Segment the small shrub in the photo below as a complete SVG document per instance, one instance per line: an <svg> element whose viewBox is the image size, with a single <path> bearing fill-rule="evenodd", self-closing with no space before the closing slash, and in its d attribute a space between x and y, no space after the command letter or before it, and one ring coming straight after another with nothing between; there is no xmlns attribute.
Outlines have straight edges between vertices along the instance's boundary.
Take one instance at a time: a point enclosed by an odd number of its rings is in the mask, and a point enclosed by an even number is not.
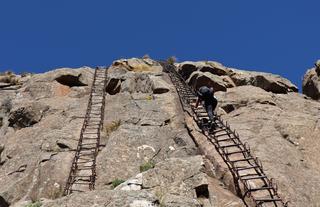
<svg viewBox="0 0 320 207"><path fill-rule="evenodd" d="M104 129L104 130L105 133L108 137L112 132L117 130L121 124L121 120L117 120L113 121L110 123L105 124Z"/></svg>
<svg viewBox="0 0 320 207"><path fill-rule="evenodd" d="M42 203L40 201L36 201L32 203L25 206L26 207L41 207L42 205Z"/></svg>
<svg viewBox="0 0 320 207"><path fill-rule="evenodd" d="M140 165L140 172L142 172L146 171L155 167L155 163L153 161L150 161L146 162L144 164Z"/></svg>
<svg viewBox="0 0 320 207"><path fill-rule="evenodd" d="M172 56L167 59L167 63L173 65L177 60L178 59L174 56Z"/></svg>
<svg viewBox="0 0 320 207"><path fill-rule="evenodd" d="M148 95L147 97L146 95L146 100L150 101L154 99L153 98L152 95Z"/></svg>
<svg viewBox="0 0 320 207"><path fill-rule="evenodd" d="M125 180L119 179L118 178L114 180L113 179L112 183L111 183L113 188L115 188L122 183L126 181Z"/></svg>

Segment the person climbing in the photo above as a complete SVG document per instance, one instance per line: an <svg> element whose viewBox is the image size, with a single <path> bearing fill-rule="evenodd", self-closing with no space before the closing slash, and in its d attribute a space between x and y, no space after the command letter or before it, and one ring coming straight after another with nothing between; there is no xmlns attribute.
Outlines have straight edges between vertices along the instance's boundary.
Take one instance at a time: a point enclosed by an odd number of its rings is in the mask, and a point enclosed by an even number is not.
<svg viewBox="0 0 320 207"><path fill-rule="evenodd" d="M207 111L209 118L209 123L213 123L212 122L214 118L213 115L213 111L214 111L217 105L217 101L218 102L215 96L214 95L214 91L212 87L203 86L198 89L197 94L198 98L195 105L195 108L197 108L200 102L204 102L204 106L206 111Z"/></svg>

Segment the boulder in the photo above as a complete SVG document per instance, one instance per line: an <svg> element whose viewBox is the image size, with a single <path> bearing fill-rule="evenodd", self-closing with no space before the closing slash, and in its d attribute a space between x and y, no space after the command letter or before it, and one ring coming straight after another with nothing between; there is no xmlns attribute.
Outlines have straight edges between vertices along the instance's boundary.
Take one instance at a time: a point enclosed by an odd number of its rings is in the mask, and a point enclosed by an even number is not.
<svg viewBox="0 0 320 207"><path fill-rule="evenodd" d="M42 118L44 114L49 108L48 106L43 104L34 102L28 105L14 109L10 112L8 120L9 122L9 126L18 129L26 127L29 127L39 122Z"/></svg>
<svg viewBox="0 0 320 207"><path fill-rule="evenodd" d="M169 84L164 80L163 79L162 77L156 76L150 76L151 80L153 84L152 85L152 89L154 94L160 94L169 92L170 88Z"/></svg>
<svg viewBox="0 0 320 207"><path fill-rule="evenodd" d="M49 98L55 96L62 96L66 95L70 92L69 87L73 88L74 87L85 87L91 85L94 71L88 67L82 67L77 69L65 68L58 69L41 74L36 74L29 78L23 86L22 91L23 94L27 94L36 99Z"/></svg>
<svg viewBox="0 0 320 207"><path fill-rule="evenodd" d="M228 75L230 72L231 71L220 63L212 61L200 61L196 62L188 61L184 61L186 62L179 63L176 65L179 73L180 73L185 80L189 78L192 73L196 71L207 72L217 75Z"/></svg>
<svg viewBox="0 0 320 207"><path fill-rule="evenodd" d="M138 73L130 71L128 72L119 66L115 66L117 67L112 67L112 69L108 71L108 77L107 81L106 92L111 95L114 95L120 92L124 92L135 93L139 92L144 93L150 93L159 94L166 93L170 90L169 85L162 77L156 74L148 73Z"/></svg>
<svg viewBox="0 0 320 207"><path fill-rule="evenodd" d="M187 81L188 84L194 88L197 89L204 85L209 87L213 87L214 91L226 91L228 85L229 87L230 83L228 84L219 76L213 74L209 72L206 72L196 71L191 74L189 79Z"/></svg>
<svg viewBox="0 0 320 207"><path fill-rule="evenodd" d="M248 85L252 85L274 93L280 93L297 92L298 88L288 80L278 75L267 73L251 71L245 71L234 69L232 69L233 72L230 76L231 78L237 86Z"/></svg>
<svg viewBox="0 0 320 207"><path fill-rule="evenodd" d="M303 94L304 94L310 97L315 100L319 100L320 98L320 71L319 67L318 67L307 70L304 76L303 81L302 90Z"/></svg>
<svg viewBox="0 0 320 207"><path fill-rule="evenodd" d="M288 80L278 75L267 73L251 71L247 71L224 67L221 63L210 61L201 61L195 62L187 61L177 64L176 64L178 72L181 74L184 79L189 81L191 80L193 81L192 85L197 86L205 84L211 86L215 83L214 88L219 91L226 91L226 88L245 85L252 85L274 93L280 93L297 92L298 88ZM208 78L213 80L208 82ZM220 81L219 82L218 77L220 77ZM197 79L201 76L200 80ZM202 83L197 83L199 81Z"/></svg>
<svg viewBox="0 0 320 207"><path fill-rule="evenodd" d="M272 93L265 92L263 89L256 87L248 85L249 86L241 86L233 88L228 89L227 93L219 92L215 94L218 97L219 103L218 107L222 108L226 113L229 113L242 107L248 107L252 105L253 104L257 104L270 105L275 106L276 104Z"/></svg>
<svg viewBox="0 0 320 207"><path fill-rule="evenodd" d="M177 64L177 68L180 75L186 80L189 78L192 73L198 70L198 66L199 64L195 62L187 61Z"/></svg>
<svg viewBox="0 0 320 207"><path fill-rule="evenodd" d="M63 85L66 85L70 87L79 86L86 86L90 84L91 84L94 71L92 68L86 67L83 67L75 69L69 68L62 68L47 72L42 74L36 75L34 75L32 79L29 80L32 81L39 82L43 82L50 81L48 82L56 81Z"/></svg>
<svg viewBox="0 0 320 207"><path fill-rule="evenodd" d="M145 58L141 59L137 58L132 58L130 59L122 59L114 61L112 65L114 67L123 67L127 69L129 71L147 73L158 73L162 71L162 68L159 63L149 58Z"/></svg>
<svg viewBox="0 0 320 207"><path fill-rule="evenodd" d="M224 66L220 63L213 61L205 61L205 65L201 66L199 69L200 71L205 72L209 72L213 74L215 74L221 76L226 76L231 74L229 73L233 72L228 68Z"/></svg>
<svg viewBox="0 0 320 207"><path fill-rule="evenodd" d="M125 80L127 76L126 75L127 71L128 73L127 69L122 66L112 66L112 67L108 69L107 81L106 86L106 92L111 95L114 95L120 92L121 86L121 82Z"/></svg>

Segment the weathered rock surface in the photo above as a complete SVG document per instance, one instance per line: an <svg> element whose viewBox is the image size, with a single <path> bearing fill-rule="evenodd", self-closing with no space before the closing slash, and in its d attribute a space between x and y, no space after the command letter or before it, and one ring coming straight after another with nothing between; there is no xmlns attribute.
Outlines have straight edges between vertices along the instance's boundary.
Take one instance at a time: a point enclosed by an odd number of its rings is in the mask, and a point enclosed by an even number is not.
<svg viewBox="0 0 320 207"><path fill-rule="evenodd" d="M251 71L242 71L234 69L233 68L233 72L230 76L231 78L237 86L248 85L252 85L274 93L282 93L284 94L290 92L297 92L298 90L299 89L288 80L278 75L270 74L271 73L266 73Z"/></svg>
<svg viewBox="0 0 320 207"><path fill-rule="evenodd" d="M65 145L75 148L79 135L79 131L81 127L82 119L78 119L85 113L89 87L85 86L76 86L72 79L70 84L67 82L59 83L56 79L65 75L70 75L78 78L86 84L91 83L93 70L88 68L83 68L74 71L70 69L61 69L42 74L30 76L17 90L1 90L0 93L1 110L0 115L3 119L3 123L0 129L0 145L2 146L0 162L0 197L9 204L13 204L20 200L37 200L43 197L53 199L61 196L68 175L73 154ZM82 77L87 77L87 82ZM72 144L65 144L75 142Z"/></svg>
<svg viewBox="0 0 320 207"><path fill-rule="evenodd" d="M196 71L194 72L193 72L188 80L187 79L188 84L194 88L200 88L200 87L205 85L211 87L213 87L214 91L226 91L228 86L226 82L223 81L220 77L209 72L204 72Z"/></svg>
<svg viewBox="0 0 320 207"><path fill-rule="evenodd" d="M184 126L184 117L175 90L166 74L163 75L161 65L151 60L130 59L120 61L110 68L108 76L105 117L105 125L101 141L104 146L97 157L97 172L96 191L81 194L80 199L76 194L56 200L52 200L61 197L70 168L82 124L93 75L93 70L89 68L72 69L60 69L46 73L30 76L18 90L12 91L0 91L7 96L1 96L0 100L2 105L1 110L2 123L0 141L1 145L0 162L0 198L6 203L15 206L25 206L33 200L42 200L43 206L90 206L94 205L119 206L198 206L204 202L210 203L216 200L215 194L211 193L209 197L199 199L195 187L204 186L209 192L208 181L215 178L209 178L203 170L203 161L198 150ZM111 182L117 179L127 180L125 189L113 189ZM213 187L209 185L211 189L219 189L216 193L226 191L218 186ZM141 173L141 169L148 170Z"/></svg>
<svg viewBox="0 0 320 207"><path fill-rule="evenodd" d="M299 89L288 80L280 76L268 73L250 71L240 70L232 68L228 68L219 63L210 61L201 61L195 62L188 61L177 64L178 71L187 82L190 85L197 88L203 85L208 85L213 86L216 91L226 91L226 88L245 85L252 85L274 93L280 93L297 92Z"/></svg>
<svg viewBox="0 0 320 207"><path fill-rule="evenodd" d="M320 98L320 62L319 60L315 63L315 67L308 70L304 76L303 81L302 89L304 94L305 94L315 100L319 100Z"/></svg>
<svg viewBox="0 0 320 207"><path fill-rule="evenodd" d="M12 90L0 90L0 206L9 206L24 207L33 201L40 200L43 205L48 207L61 206L128 206L132 207L163 206L182 207L197 206L244 206L232 188L232 177L214 149L200 134L185 127L194 121L183 113L176 92L167 75L158 63L148 58L142 59L133 58L115 61L108 71L105 117L101 140L102 146L97 158L97 171L96 190L79 194L75 193L61 198L79 136L85 112L94 70L87 67L76 69L60 69L40 74L20 78L22 85ZM236 129L243 141L250 144L253 154L260 158L267 174L277 180L280 194L291 201L292 206L317 206L320 201L318 190L320 186L320 163L319 159L320 143L318 138L320 103L295 92L297 88L284 78L272 74L244 71L228 68L217 62L207 61L205 62L186 62L177 64L180 73L194 88L206 83L215 87L219 102L217 111ZM117 179L126 181L114 188L113 183ZM199 155L205 152L204 156Z"/></svg>

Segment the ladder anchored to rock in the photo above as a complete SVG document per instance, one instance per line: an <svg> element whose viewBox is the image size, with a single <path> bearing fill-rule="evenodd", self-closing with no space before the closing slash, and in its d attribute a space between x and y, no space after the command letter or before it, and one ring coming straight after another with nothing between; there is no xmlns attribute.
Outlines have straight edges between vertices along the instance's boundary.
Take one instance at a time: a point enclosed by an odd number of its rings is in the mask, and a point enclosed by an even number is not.
<svg viewBox="0 0 320 207"><path fill-rule="evenodd" d="M250 203L258 207L287 207L289 203L284 201L278 194L277 187L273 180L268 178L263 169L261 162L255 157L251 153L249 145L241 141L237 132L231 129L230 125L222 120L221 116L214 114L214 128L209 128L208 124L202 122L203 118L208 118L206 110L202 107L195 108L191 106L191 103L195 101L197 98L194 92L177 71L174 65L169 64L165 62L160 62L160 63L168 74L177 90L183 109L191 113L194 119L203 133L214 146L228 167L234 179L236 190L246 205Z"/></svg>
<svg viewBox="0 0 320 207"><path fill-rule="evenodd" d="M107 71L105 68L97 67L94 72L94 76L86 112L79 139L77 148L73 159L72 164L67 182L64 191L64 195L67 195L73 192L83 192L88 190L92 190L95 188L96 172L96 158L99 150L100 144L100 132L102 128L103 124L104 117L105 99L105 92Z"/></svg>

